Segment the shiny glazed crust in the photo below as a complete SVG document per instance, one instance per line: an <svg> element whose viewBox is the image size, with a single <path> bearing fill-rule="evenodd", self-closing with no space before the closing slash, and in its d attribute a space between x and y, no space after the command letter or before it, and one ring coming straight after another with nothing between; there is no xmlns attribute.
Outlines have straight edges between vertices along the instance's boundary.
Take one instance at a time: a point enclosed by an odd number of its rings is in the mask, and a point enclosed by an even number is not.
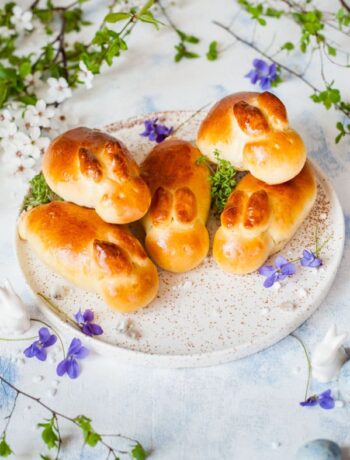
<svg viewBox="0 0 350 460"><path fill-rule="evenodd" d="M197 165L196 160L200 157L200 152L188 142L177 139L172 139L155 146L141 165L141 174L151 190L152 198L150 210L142 220L146 233L146 248L151 257L160 267L173 272L186 272L199 265L208 252L209 244L208 232L205 226L210 206L210 188L208 168L204 165Z"/></svg>
<svg viewBox="0 0 350 460"><path fill-rule="evenodd" d="M269 184L278 184L283 183L295 177L302 169L306 160L306 150L302 139L294 130L289 127L285 105L277 97L270 93L241 92L233 94L222 99L211 109L199 128L197 136L197 145L201 152L215 162L216 160L214 153L217 148L222 158L228 160L239 170L248 171L255 177Z"/></svg>
<svg viewBox="0 0 350 460"><path fill-rule="evenodd" d="M43 159L42 169L46 180L51 189L65 200L70 201L81 206L94 208L99 216L106 222L121 224L129 223L140 219L148 210L151 198L149 190L145 183L139 176L139 167L130 155L124 144L115 138L99 131L87 128L75 128L61 135L54 139L45 153Z"/></svg>
<svg viewBox="0 0 350 460"><path fill-rule="evenodd" d="M220 267L226 271L238 274L245 274L257 270L266 260L270 255L282 249L291 238L309 213L315 201L317 190L316 179L308 161L301 172L293 179L281 185L269 185L248 174L241 180L235 190L231 193L221 217L221 225L215 234L213 249L213 256Z"/></svg>
<svg viewBox="0 0 350 460"><path fill-rule="evenodd" d="M129 231L126 227L104 223L94 210L85 208L66 202L52 202L45 205L41 205L21 215L18 224L18 230L20 238L27 241L31 247L41 260L55 271L79 287L99 293L103 298L109 307L120 312L129 312L148 305L156 296L158 289L158 278L157 269L147 255L139 242Z"/></svg>

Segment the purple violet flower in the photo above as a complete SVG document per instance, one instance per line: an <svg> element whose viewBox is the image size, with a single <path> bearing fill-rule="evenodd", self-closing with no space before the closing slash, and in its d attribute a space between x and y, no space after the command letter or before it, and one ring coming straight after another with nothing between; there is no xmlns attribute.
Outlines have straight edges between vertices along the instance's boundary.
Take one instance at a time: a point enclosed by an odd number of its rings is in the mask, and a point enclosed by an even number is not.
<svg viewBox="0 0 350 460"><path fill-rule="evenodd" d="M158 118L153 119L155 120L146 120L144 121L145 131L139 135L146 137L151 141L155 141L156 143L160 143L166 139L173 131L173 127L168 128L167 126L158 123Z"/></svg>
<svg viewBox="0 0 350 460"><path fill-rule="evenodd" d="M92 310L88 309L87 309L82 313L80 308L79 310L74 316L75 319L78 324L78 325L83 333L89 336L97 336L103 334L103 330L102 327L91 322L94 320L94 314Z"/></svg>
<svg viewBox="0 0 350 460"><path fill-rule="evenodd" d="M78 377L80 373L80 368L79 364L77 360L79 359L83 359L88 356L89 352L87 348L82 345L81 341L77 338L73 338L70 345L68 350L67 357L60 362L57 367L56 371L58 376L62 376L66 373L72 380Z"/></svg>
<svg viewBox="0 0 350 460"><path fill-rule="evenodd" d="M35 357L41 361L46 361L47 355L46 348L50 347L57 341L57 337L51 333L47 327L41 327L38 332L38 340L34 341L29 347L24 350L24 355L29 358Z"/></svg>
<svg viewBox="0 0 350 460"><path fill-rule="evenodd" d="M263 284L265 288L271 287L275 282L284 280L287 276L291 276L295 274L296 270L295 264L286 260L283 256L277 256L275 260L275 266L263 265L259 270L259 274L265 276L266 278Z"/></svg>
<svg viewBox="0 0 350 460"><path fill-rule="evenodd" d="M322 408L327 410L332 409L335 407L335 403L334 399L331 394L331 390L329 389L318 395L315 395L311 396L304 401L299 404L304 407L309 407L318 405Z"/></svg>
<svg viewBox="0 0 350 460"><path fill-rule="evenodd" d="M262 90L267 90L271 88L273 81L277 79L277 68L275 63L270 64L262 59L253 59L253 69L244 77L249 78L252 84L259 82Z"/></svg>
<svg viewBox="0 0 350 460"><path fill-rule="evenodd" d="M307 267L316 268L322 265L322 260L319 258L311 251L304 249L302 258L300 260L301 265L305 267Z"/></svg>

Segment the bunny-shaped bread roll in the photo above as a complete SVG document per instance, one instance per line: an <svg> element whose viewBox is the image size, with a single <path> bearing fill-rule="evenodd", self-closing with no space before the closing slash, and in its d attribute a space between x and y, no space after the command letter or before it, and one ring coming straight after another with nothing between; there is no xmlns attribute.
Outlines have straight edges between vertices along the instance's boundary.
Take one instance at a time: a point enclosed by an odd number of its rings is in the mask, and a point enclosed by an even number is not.
<svg viewBox="0 0 350 460"><path fill-rule="evenodd" d="M152 198L150 210L142 220L146 233L146 248L152 259L162 268L173 272L186 272L199 265L206 255L209 247L209 236L205 225L208 215L210 204L210 186L208 169L204 164L199 165L195 162L200 156L200 152L187 141L175 139L165 141L153 148L141 166L141 174L151 190Z"/></svg>
<svg viewBox="0 0 350 460"><path fill-rule="evenodd" d="M270 255L282 249L291 238L310 211L316 198L317 188L315 177L308 161L301 172L293 179L283 184L271 186L261 181L248 174L241 180L236 188L229 197L221 217L221 225L215 235L213 249L213 256L220 267L226 271L238 274L245 274L257 270L266 260Z"/></svg>
<svg viewBox="0 0 350 460"><path fill-rule="evenodd" d="M244 171L248 170L253 176L269 184L278 184L283 183L295 177L303 168L306 158L306 152L304 144L301 138L294 130L289 127L285 106L277 97L270 93L241 92L233 94L222 99L211 109L199 128L197 136L197 145L201 152L216 163L215 150L219 151L220 157L231 162L236 169Z"/></svg>
<svg viewBox="0 0 350 460"><path fill-rule="evenodd" d="M41 260L54 270L79 287L99 293L111 308L121 312L129 312L148 305L156 296L158 289L158 280L157 269L147 255L139 242L125 227L106 223L93 210L85 208L66 202L53 202L33 208L19 217L18 229L20 238L26 240Z"/></svg>
<svg viewBox="0 0 350 460"><path fill-rule="evenodd" d="M45 178L51 189L59 196L78 205L94 208L99 216L106 222L120 224L126 224L140 219L148 210L151 198L149 189L139 175L139 168L122 142L111 136L100 131L87 128L75 128L59 136L53 140L44 155L42 167Z"/></svg>
<svg viewBox="0 0 350 460"><path fill-rule="evenodd" d="M320 382L326 383L336 378L343 364L348 358L343 346L342 345L348 335L345 333L338 335L335 324L332 324L321 342L317 344L313 352L311 361L312 365L312 374L314 378Z"/></svg>

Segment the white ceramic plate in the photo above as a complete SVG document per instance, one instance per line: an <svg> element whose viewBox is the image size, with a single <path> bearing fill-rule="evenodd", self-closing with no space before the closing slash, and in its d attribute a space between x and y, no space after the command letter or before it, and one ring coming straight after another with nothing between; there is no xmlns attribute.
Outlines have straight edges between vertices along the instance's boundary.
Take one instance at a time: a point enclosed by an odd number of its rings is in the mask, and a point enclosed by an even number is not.
<svg viewBox="0 0 350 460"><path fill-rule="evenodd" d="M160 270L160 289L157 298L146 308L132 314L124 315L109 310L98 295L92 294L72 286L63 299L54 301L59 310L54 310L38 296L38 301L41 309L57 327L70 329L72 335L80 334L68 321L79 308L93 308L98 323L104 328L104 334L98 338L83 337L97 352L114 354L116 360L148 366L163 367L184 367L209 366L244 357L272 345L293 331L315 311L329 290L341 259L344 241L344 223L342 211L336 194L326 177L315 167L318 180L318 197L312 212L292 240L280 253L292 260L299 256L304 248L314 249L314 233L317 225L321 243L331 236L322 253L324 265L321 269L300 268L295 276L287 280L279 289L263 287L264 278L256 273L242 276L226 274L217 267L210 252L204 263L189 273L183 274L172 274ZM176 135L192 141L203 114L197 114L190 119L192 112L161 112L109 125L106 130L125 142L140 163L153 144L140 135L145 119L158 117L162 123L176 127L186 121ZM35 294L40 292L52 299L52 289L56 286L68 286L67 282L41 263L26 243L17 240L18 259L28 285ZM140 336L137 340L118 331L118 325L124 317L129 317ZM209 221L211 241L217 224L212 216Z"/></svg>

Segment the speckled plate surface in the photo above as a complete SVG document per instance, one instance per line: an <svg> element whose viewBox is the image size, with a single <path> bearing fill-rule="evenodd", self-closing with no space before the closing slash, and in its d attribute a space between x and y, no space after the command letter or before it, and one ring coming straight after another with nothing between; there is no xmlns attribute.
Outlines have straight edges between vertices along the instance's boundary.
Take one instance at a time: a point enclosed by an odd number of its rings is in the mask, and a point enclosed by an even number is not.
<svg viewBox="0 0 350 460"><path fill-rule="evenodd" d="M100 297L72 286L41 263L26 243L17 239L17 252L20 265L28 285L36 295L39 291L52 299L54 291L61 286L69 286L63 298L53 299L58 308L53 310L42 298L38 297L40 308L58 327L72 329L73 325L68 321L79 308L92 308L104 331L102 336L92 339L84 337L96 350L104 354L113 354L116 360L148 366L163 367L190 367L214 365L243 357L263 349L275 343L293 331L315 311L329 290L341 259L344 242L344 223L342 211L336 195L328 180L315 165L318 181L318 195L313 210L294 237L280 253L291 259L298 257L304 248L312 249L314 245L314 233L317 224L320 243L330 238L322 252L323 268L298 270L297 274L276 288L266 289L262 285L264 279L256 273L242 276L227 274L217 267L210 252L204 263L189 273L183 274L173 274L160 270L160 288L157 298L146 308L132 314L124 315L113 312L107 308ZM140 163L153 144L140 135L145 117L137 117L132 119L107 126L105 130L123 140ZM177 136L193 141L199 123L203 115L190 112L163 112L147 115L147 119L157 117L169 126L180 127ZM125 318L130 319L137 333L135 338L120 331L120 322ZM217 223L212 216L208 224L212 242Z"/></svg>

